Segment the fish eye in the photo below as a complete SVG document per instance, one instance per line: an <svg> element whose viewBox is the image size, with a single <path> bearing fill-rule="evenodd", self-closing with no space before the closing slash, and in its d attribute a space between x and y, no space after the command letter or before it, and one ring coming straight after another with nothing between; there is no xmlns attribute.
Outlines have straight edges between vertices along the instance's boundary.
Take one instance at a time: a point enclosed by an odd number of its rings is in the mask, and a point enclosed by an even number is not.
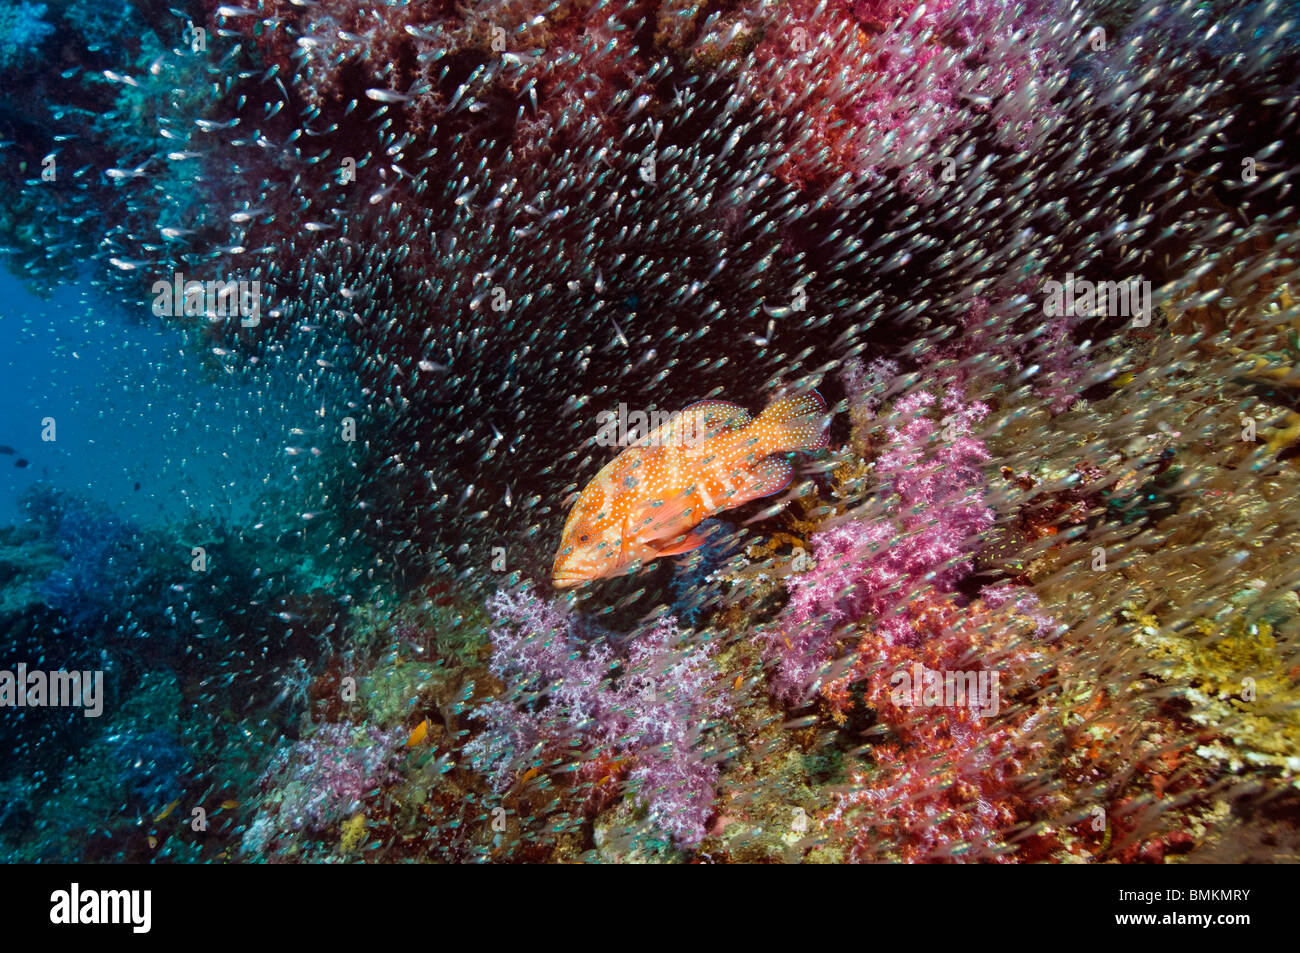
<svg viewBox="0 0 1300 953"><path fill-rule="evenodd" d="M579 538L579 542L585 543L589 541L589 534L582 534Z"/></svg>

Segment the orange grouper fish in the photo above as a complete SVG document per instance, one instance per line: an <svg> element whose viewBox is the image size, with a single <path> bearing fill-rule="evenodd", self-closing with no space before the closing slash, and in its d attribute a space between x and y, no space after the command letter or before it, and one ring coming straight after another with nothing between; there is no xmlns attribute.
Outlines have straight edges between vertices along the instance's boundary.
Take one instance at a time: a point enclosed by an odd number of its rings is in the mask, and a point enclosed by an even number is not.
<svg viewBox="0 0 1300 953"><path fill-rule="evenodd" d="M703 520L752 500L782 491L792 482L792 465L782 454L825 447L826 404L815 391L777 399L755 420L744 408L729 402L710 400L691 405L624 450L604 467L580 494L566 522L553 568L553 585L560 589L634 570L636 566L661 557L686 553L704 544L707 534L695 529Z"/></svg>

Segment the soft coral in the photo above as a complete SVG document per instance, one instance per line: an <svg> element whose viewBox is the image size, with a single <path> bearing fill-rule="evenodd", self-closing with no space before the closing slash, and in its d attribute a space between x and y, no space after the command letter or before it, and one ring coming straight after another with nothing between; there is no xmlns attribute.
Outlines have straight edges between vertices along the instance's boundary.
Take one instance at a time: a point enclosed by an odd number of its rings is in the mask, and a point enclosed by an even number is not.
<svg viewBox="0 0 1300 953"><path fill-rule="evenodd" d="M836 627L872 615L876 637L891 645L916 641L916 628L905 607L926 588L949 592L968 572L980 535L992 526L995 517L983 500L981 466L990 456L973 428L989 411L981 402L967 402L957 387L950 387L941 399L926 390L916 390L896 401L886 447L875 463L883 506L878 518L848 518L813 535L814 569L790 577L790 599L783 626L768 635L768 656L776 660L775 686L778 694L792 702L803 695L836 646ZM936 405L943 417L935 420Z"/></svg>
<svg viewBox="0 0 1300 953"><path fill-rule="evenodd" d="M710 658L712 649L687 647L674 619L662 616L652 628L636 637L624 657L617 656L602 639L581 640L575 630L575 619L526 590L497 593L488 604L494 618L492 673L506 685L507 693L480 706L474 716L488 728L465 747L465 754L500 793L510 787L525 762L547 756L572 757L601 767L578 773L594 780L611 773L613 764L632 764L627 776L653 823L680 845L689 846L703 839L717 781L718 766L702 754L702 735L711 722L730 710Z"/></svg>

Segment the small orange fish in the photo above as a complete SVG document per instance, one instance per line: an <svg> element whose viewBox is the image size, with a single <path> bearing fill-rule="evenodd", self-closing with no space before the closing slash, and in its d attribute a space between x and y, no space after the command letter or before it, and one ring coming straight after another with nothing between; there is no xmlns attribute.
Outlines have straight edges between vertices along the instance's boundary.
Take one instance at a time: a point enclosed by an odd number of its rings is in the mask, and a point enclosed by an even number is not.
<svg viewBox="0 0 1300 953"><path fill-rule="evenodd" d="M406 747L413 747L418 745L426 739L429 727L429 720L426 718L419 723L410 733L406 742Z"/></svg>
<svg viewBox="0 0 1300 953"><path fill-rule="evenodd" d="M689 406L610 461L581 492L564 527L553 570L553 584L560 589L634 570L639 565L661 557L690 552L704 544L707 535L694 529L698 524L722 511L783 490L791 483L793 468L782 454L825 447L826 404L815 391L779 399L754 420L744 408L732 403L710 400Z"/></svg>

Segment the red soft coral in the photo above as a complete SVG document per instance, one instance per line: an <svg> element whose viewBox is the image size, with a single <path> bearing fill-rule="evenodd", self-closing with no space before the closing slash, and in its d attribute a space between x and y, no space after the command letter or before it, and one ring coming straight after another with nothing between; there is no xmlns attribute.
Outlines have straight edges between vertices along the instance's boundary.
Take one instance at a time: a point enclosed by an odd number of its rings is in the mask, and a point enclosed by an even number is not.
<svg viewBox="0 0 1300 953"><path fill-rule="evenodd" d="M1049 101L1066 79L1066 50L1077 33L1045 3L1024 4L987 0L971 5L944 0L923 5L905 0L854 0L829 5L806 0L785 3L740 72L743 89L768 112L787 121L789 150L780 171L789 182L823 186L845 173L877 183L892 175L914 197L931 200L942 158L958 158L962 135L975 127L981 115L991 113L999 141L1011 149L1028 149L1060 119Z"/></svg>
<svg viewBox="0 0 1300 953"><path fill-rule="evenodd" d="M1020 704L1007 714L1000 711L1003 697L1040 688L1046 669L1039 648L1017 640L1016 626L1006 617L993 615L982 606L960 609L950 600L928 597L908 607L914 625L923 630L926 638L917 645L891 644L868 635L859 646L853 679L862 685L862 701L875 711L880 730L888 731L888 742L872 749L878 768L853 774L851 787L838 795L826 823L849 831L851 858L862 861L898 858L909 861L1009 860L1016 851L1045 851L1054 841L1040 833L1010 842L1047 812L1048 798L1022 786L1030 764L1049 748L1043 728L1047 708ZM987 697L969 697L957 704L916 704L918 698L932 701L908 682L919 671L977 676Z"/></svg>

